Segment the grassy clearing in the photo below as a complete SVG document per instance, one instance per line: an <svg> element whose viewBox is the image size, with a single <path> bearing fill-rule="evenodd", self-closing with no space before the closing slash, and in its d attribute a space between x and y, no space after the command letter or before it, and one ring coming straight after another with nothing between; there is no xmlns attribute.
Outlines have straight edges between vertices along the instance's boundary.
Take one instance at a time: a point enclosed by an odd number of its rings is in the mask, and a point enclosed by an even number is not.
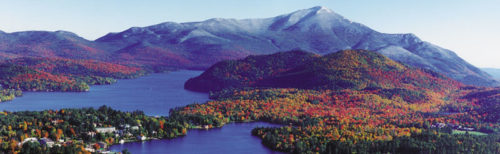
<svg viewBox="0 0 500 154"><path fill-rule="evenodd" d="M488 135L488 134L476 131L468 131L470 133L468 134L481 136L487 135ZM452 134L465 134L467 131L455 130L453 130Z"/></svg>

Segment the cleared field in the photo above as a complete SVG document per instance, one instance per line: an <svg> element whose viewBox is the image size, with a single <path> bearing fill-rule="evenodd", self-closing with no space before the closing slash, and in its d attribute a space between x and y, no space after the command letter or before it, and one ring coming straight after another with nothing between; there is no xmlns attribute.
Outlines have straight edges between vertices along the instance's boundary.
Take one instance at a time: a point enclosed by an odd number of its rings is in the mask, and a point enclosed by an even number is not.
<svg viewBox="0 0 500 154"><path fill-rule="evenodd" d="M468 130L469 134L474 135L480 135L478 136L488 135L488 134L480 132L474 131L469 131ZM452 134L464 134L468 131L455 130L453 130Z"/></svg>

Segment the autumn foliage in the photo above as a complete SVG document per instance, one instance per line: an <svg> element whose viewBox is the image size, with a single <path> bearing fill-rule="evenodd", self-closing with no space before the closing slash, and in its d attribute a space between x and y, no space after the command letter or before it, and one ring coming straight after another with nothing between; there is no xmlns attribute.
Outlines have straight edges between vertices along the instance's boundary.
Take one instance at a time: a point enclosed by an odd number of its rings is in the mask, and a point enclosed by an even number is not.
<svg viewBox="0 0 500 154"><path fill-rule="evenodd" d="M85 91L89 89L88 85L101 84L108 84L114 82L114 78L132 78L140 76L145 73L139 68L95 61L96 60L75 60L59 58L18 58L4 61L0 63L0 81L4 88L9 89L15 89L29 91Z"/></svg>
<svg viewBox="0 0 500 154"><path fill-rule="evenodd" d="M263 139L263 143L272 149L289 152L302 153L325 152L332 153L414 153L430 151L441 153L442 148L452 153L461 153L469 151L498 152L498 136L493 133L500 130L498 119L499 90L491 88L471 88L437 73L428 70L409 67L374 52L361 50L347 50L323 56L311 55L300 52L293 52L262 56L250 57L242 60L222 62L215 65L198 77L192 79L186 83L186 88L192 88L196 90L211 90L212 101L202 104L189 105L173 113L190 118L192 123L200 125L221 126L229 122L264 121L286 125L280 128L255 128L252 133ZM458 126L491 134L487 136L463 136L450 134L452 129L458 129ZM281 64L288 60L307 59L296 65ZM221 85L211 86L213 84L199 85L202 83L216 83ZM464 142L477 143L465 145ZM437 127L442 123L446 127ZM256 61L260 59L273 61ZM444 130L449 128L450 132Z"/></svg>

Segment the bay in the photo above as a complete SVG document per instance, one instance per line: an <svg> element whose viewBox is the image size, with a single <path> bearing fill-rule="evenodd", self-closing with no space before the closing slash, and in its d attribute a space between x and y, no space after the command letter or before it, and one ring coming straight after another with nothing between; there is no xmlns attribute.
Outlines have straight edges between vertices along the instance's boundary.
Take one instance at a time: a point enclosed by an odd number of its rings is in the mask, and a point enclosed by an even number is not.
<svg viewBox="0 0 500 154"><path fill-rule="evenodd" d="M199 129L189 130L186 136L172 139L153 140L141 142L132 142L110 146L110 150L120 152L125 149L134 154L136 153L145 154L165 153L186 154L231 154L235 153L242 154L253 154L280 153L269 149L264 146L259 138L251 135L251 130L256 127L278 127L279 125L272 124L261 122L253 122L249 123L230 123L220 128L208 129L210 130Z"/></svg>
<svg viewBox="0 0 500 154"><path fill-rule="evenodd" d="M24 92L22 97L18 97L11 101L0 103L0 111L4 110L9 111L22 111L26 110L35 111L45 110L49 109L56 110L64 108L75 108L92 107L97 108L104 105L123 111L132 111L139 110L144 111L147 115L156 116L167 116L171 108L178 107L194 103L203 103L209 100L207 93L201 93L185 90L183 85L185 81L202 73L201 71L180 70L175 72L153 74L136 79L120 80L116 83L109 85L105 85L91 86L90 91L86 92Z"/></svg>
<svg viewBox="0 0 500 154"><path fill-rule="evenodd" d="M23 111L27 110L34 111L38 111L50 109L55 110L66 108L73 108L92 107L97 108L103 105L122 111L130 111L141 110L146 114L152 116L167 116L171 108L180 107L194 103L203 103L209 100L207 93L201 93L185 90L183 85L189 78L197 76L203 72L201 71L180 70L175 72L153 74L136 79L124 80L120 80L116 83L111 85L105 85L91 86L90 92L24 92L24 96L16 98L12 101L0 103L0 111ZM250 123L230 123L220 128L216 128L207 130L189 130L187 136L171 139L154 140L142 142L134 142L110 146L110 150L117 151L127 149L132 153L146 154L155 153L199 153L203 154L220 153L280 153L271 150L262 145L260 139L251 135L251 130L256 127L276 127L279 125L261 122L254 122Z"/></svg>

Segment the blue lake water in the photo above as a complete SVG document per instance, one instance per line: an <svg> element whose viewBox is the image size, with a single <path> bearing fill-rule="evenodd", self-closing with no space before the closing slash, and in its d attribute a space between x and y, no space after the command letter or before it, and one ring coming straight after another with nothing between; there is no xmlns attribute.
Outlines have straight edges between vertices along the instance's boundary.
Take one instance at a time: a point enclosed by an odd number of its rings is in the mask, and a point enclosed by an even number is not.
<svg viewBox="0 0 500 154"><path fill-rule="evenodd" d="M110 146L112 151L121 151L126 148L130 153L146 153L150 154L161 153L184 154L189 154L193 153L200 154L224 154L228 153L230 154L234 153L243 154L280 153L269 150L261 144L261 140L257 137L251 135L251 130L254 128L259 126L264 127L273 127L278 125L260 122L255 122L251 123L233 123L227 124L221 128L217 128L206 130L189 130L186 136L173 139L156 140L141 142L134 142Z"/></svg>
<svg viewBox="0 0 500 154"><path fill-rule="evenodd" d="M97 108L103 105L106 105L118 110L127 111L142 110L148 115L168 115L170 109L176 107L182 106L196 102L201 103L208 101L208 93L199 93L185 90L183 87L185 81L202 73L201 71L193 71L183 70L167 73L153 74L136 79L126 80L120 80L116 83L111 85L107 85L91 86L90 92L24 92L22 97L16 98L12 101L0 103L0 111L4 110L11 111L36 110L91 107Z"/></svg>
<svg viewBox="0 0 500 154"><path fill-rule="evenodd" d="M199 93L185 90L183 87L185 81L202 73L201 71L194 71L183 70L168 73L154 74L136 79L126 80L120 80L116 83L111 85L91 86L90 92L25 92L24 96L16 98L13 101L0 103L0 111L6 110L11 111L38 110L69 108L93 107L95 108L106 105L118 110L125 111L143 110L145 114L154 116L157 115L164 116L168 115L170 109L182 106L196 102L203 103L208 100L208 94L204 93ZM234 123L228 124L221 128L206 130L189 130L187 136L180 138L148 141L144 142L128 143L112 146L111 149L115 151L120 151L126 148L132 153L221 153L276 153L263 146L260 139L251 135L251 130L258 126L277 126L272 124L259 122L253 123Z"/></svg>

